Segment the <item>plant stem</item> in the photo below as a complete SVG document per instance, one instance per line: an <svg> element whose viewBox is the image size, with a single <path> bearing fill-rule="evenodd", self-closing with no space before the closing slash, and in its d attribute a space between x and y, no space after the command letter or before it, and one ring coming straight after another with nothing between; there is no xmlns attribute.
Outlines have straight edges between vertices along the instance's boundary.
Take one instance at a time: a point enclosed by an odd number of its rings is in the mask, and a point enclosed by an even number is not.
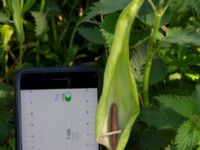
<svg viewBox="0 0 200 150"><path fill-rule="evenodd" d="M20 46L19 49L20 47L19 56L19 64L21 65L23 62L23 43L20 42Z"/></svg>
<svg viewBox="0 0 200 150"><path fill-rule="evenodd" d="M161 19L161 15L162 16L164 12L162 11L165 11L161 8L160 8L157 10L155 10L155 7L153 7L155 12L156 18L155 25L152 32L151 38L149 44L149 50L148 50L146 63L144 75L143 87L143 91L144 97L143 96L144 106L145 108L149 107L149 83L151 68L152 64L155 51L157 46L156 45L156 36L159 31ZM150 4L154 6L153 3ZM149 1L151 2L150 0Z"/></svg>
<svg viewBox="0 0 200 150"><path fill-rule="evenodd" d="M41 12L43 12L45 4L45 0L41 0L40 9Z"/></svg>
<svg viewBox="0 0 200 150"><path fill-rule="evenodd" d="M57 49L59 46L60 46L58 42L58 37L56 25L55 18L52 18L51 22L53 35L54 41Z"/></svg>

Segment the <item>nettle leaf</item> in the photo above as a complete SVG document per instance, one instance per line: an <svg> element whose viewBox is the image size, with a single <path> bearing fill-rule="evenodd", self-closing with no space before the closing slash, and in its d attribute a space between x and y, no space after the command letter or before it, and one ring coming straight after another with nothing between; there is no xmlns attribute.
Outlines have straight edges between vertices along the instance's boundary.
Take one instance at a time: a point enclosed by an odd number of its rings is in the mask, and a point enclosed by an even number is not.
<svg viewBox="0 0 200 150"><path fill-rule="evenodd" d="M143 132L141 135L140 142L139 146L140 144L140 149L143 150L159 150L164 148L162 147L165 147L171 140L174 136L174 132L173 132L169 130L161 130L157 131L153 131Z"/></svg>
<svg viewBox="0 0 200 150"><path fill-rule="evenodd" d="M131 59L131 65L132 71L135 77L136 80L140 85L143 81L144 71L145 63L146 65L147 49L147 43L144 43L144 44L136 48L136 50L134 50ZM155 58L153 61L151 71L149 83L149 85L152 85L164 80L168 72L166 64L161 59Z"/></svg>
<svg viewBox="0 0 200 150"><path fill-rule="evenodd" d="M42 12L38 11L32 11L31 13L35 20L35 32L36 36L41 37L46 33L47 33L47 32L49 28L48 29L48 24L46 18L46 17Z"/></svg>
<svg viewBox="0 0 200 150"><path fill-rule="evenodd" d="M7 23L10 19L8 15L6 13L0 12L0 23Z"/></svg>
<svg viewBox="0 0 200 150"><path fill-rule="evenodd" d="M139 118L140 120L156 127L160 130L161 129L175 129L179 127L181 123L186 119L172 110L162 106L159 108L152 108L144 110L141 111Z"/></svg>
<svg viewBox="0 0 200 150"><path fill-rule="evenodd" d="M146 63L147 51L147 43L145 43L141 45L135 49L132 53L131 62L130 60L131 66L131 70L134 75L135 78L137 82L141 84L143 81L144 68Z"/></svg>
<svg viewBox="0 0 200 150"><path fill-rule="evenodd" d="M105 16L104 20L101 26L101 31L103 36L106 41L106 44L109 46L107 47L111 47L114 35L114 32L117 20L119 16L119 14L117 13L112 13L114 14L110 14L106 16Z"/></svg>
<svg viewBox="0 0 200 150"><path fill-rule="evenodd" d="M89 41L96 44L104 44L104 40L102 36L99 28L98 27L88 28L90 27L85 27L81 26L80 28L79 26L78 32L79 34Z"/></svg>
<svg viewBox="0 0 200 150"><path fill-rule="evenodd" d="M200 142L200 128L197 126L196 125L192 120L187 120L189 121L184 122L180 127L177 132L177 134L175 140L177 144L177 149L180 150L192 150L196 145L197 147L199 140Z"/></svg>
<svg viewBox="0 0 200 150"><path fill-rule="evenodd" d="M103 15L115 12L122 9L129 3L130 3L131 0L102 0L102 1L94 3L94 4L90 9L90 10L86 15L83 20L84 21L85 21L89 20L97 15L101 14Z"/></svg>
<svg viewBox="0 0 200 150"><path fill-rule="evenodd" d="M173 110L179 114L187 118L191 118L197 111L197 108L195 103L192 97L183 96L179 96L175 95L174 96L170 95L159 95L161 96L156 96L155 99L156 99L164 105L164 106Z"/></svg>
<svg viewBox="0 0 200 150"><path fill-rule="evenodd" d="M200 5L199 0L189 0L191 1L185 0L169 0L169 7L172 11L172 13L171 14L176 16L173 17L176 17L176 20L181 20L186 17L190 14L193 13L193 14L196 13L198 15L200 15Z"/></svg>
<svg viewBox="0 0 200 150"><path fill-rule="evenodd" d="M169 28L166 33L166 37L165 37L160 41L167 42L173 44L177 44L181 45L188 44L192 44L198 46L200 42L200 37L199 33L198 33L194 31L187 30L179 27L175 28Z"/></svg>

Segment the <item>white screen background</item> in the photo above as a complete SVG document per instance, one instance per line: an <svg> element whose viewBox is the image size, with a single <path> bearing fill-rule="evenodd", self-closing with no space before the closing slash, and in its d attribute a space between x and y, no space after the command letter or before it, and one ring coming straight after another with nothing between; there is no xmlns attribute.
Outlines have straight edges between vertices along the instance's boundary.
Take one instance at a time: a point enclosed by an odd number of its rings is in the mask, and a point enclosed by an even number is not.
<svg viewBox="0 0 200 150"><path fill-rule="evenodd" d="M28 90L21 90L22 128L22 136L23 150L98 150L98 145L95 140L95 115L97 103L97 88L89 88L87 89L68 89ZM64 97L66 95L64 94L71 95L71 101L66 101Z"/></svg>

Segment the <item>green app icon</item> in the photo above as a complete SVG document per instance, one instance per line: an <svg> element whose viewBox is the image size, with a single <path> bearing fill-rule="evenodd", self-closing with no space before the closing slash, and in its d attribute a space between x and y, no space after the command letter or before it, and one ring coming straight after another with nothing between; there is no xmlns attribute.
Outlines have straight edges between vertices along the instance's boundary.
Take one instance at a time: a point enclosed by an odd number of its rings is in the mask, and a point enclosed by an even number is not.
<svg viewBox="0 0 200 150"><path fill-rule="evenodd" d="M64 96L64 98L66 102L70 102L72 97L71 98L71 93L70 92L66 92Z"/></svg>

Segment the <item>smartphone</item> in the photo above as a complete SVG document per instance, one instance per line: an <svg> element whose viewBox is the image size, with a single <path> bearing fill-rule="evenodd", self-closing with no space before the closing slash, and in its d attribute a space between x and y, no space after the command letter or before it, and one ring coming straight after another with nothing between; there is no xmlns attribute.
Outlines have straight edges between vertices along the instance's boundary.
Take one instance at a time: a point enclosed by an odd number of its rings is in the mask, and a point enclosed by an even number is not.
<svg viewBox="0 0 200 150"><path fill-rule="evenodd" d="M16 76L16 149L19 150L99 150L100 148L95 139L95 113L98 100L99 86L99 81L98 74L95 69L86 67L73 67L69 68L29 68L21 70Z"/></svg>

